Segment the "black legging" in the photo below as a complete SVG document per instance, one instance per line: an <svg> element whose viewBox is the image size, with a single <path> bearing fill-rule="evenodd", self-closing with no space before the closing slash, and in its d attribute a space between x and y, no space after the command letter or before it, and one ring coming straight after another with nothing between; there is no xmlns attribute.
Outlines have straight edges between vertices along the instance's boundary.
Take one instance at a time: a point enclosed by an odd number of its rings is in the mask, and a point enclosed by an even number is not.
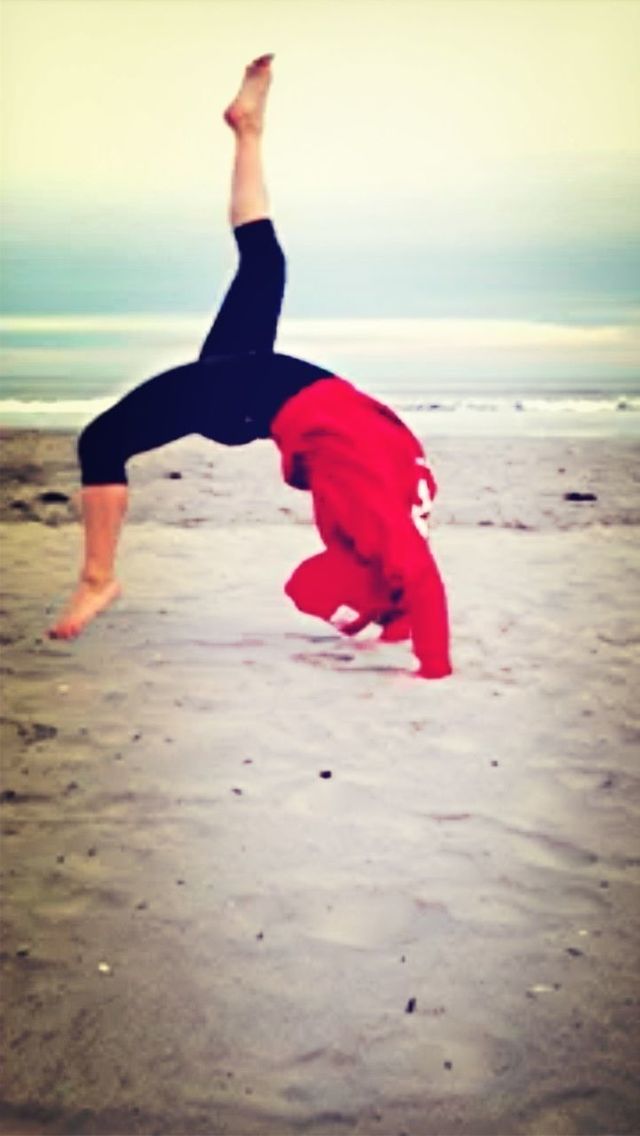
<svg viewBox="0 0 640 1136"><path fill-rule="evenodd" d="M285 259L270 219L262 219L237 227L235 234L240 256L238 270L203 346L198 361L174 368L143 383L86 427L79 440L78 449L83 485L127 483L125 464L132 455L155 448L195 432L228 445L242 444L267 435L269 421L289 395L331 372L273 353L285 283Z"/></svg>

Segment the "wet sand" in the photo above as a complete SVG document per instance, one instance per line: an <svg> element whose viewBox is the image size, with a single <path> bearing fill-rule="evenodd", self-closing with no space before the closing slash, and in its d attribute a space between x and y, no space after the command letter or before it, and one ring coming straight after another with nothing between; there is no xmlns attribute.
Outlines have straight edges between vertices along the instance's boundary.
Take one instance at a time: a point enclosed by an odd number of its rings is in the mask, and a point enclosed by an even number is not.
<svg viewBox="0 0 640 1136"><path fill-rule="evenodd" d="M73 644L50 642L41 633L72 583L79 545L70 497L76 486L71 436L12 432L4 439L2 496L4 693L2 814L4 1063L0 1114L3 1132L271 1136L355 1134L359 1136L543 1136L639 1132L638 1055L638 742L640 456L637 445L623 440L436 438L429 447L441 488L432 541L450 592L455 676L440 683L414 680L409 647L342 639L289 605L281 586L295 564L318 547L306 496L280 485L276 452L266 443L231 452L192 438L132 463L133 505L120 556L125 597Z"/></svg>

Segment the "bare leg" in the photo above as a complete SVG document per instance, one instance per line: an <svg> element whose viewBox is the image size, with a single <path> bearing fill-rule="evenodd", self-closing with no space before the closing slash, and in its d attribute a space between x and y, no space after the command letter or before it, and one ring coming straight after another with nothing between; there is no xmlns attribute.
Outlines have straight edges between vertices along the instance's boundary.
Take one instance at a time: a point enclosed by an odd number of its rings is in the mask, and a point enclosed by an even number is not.
<svg viewBox="0 0 640 1136"><path fill-rule="evenodd" d="M247 67L239 92L224 114L225 120L235 134L236 147L232 177L230 209L230 222L234 228L246 223L269 217L269 207L262 166L261 144L266 100L271 80L271 55L264 55Z"/></svg>
<svg viewBox="0 0 640 1136"><path fill-rule="evenodd" d="M49 631L49 637L67 639L76 637L92 619L107 607L120 595L121 589L114 575L116 549L121 526L126 511L128 495L126 484L89 486L82 489L81 503L84 532L84 559L78 585L68 604Z"/></svg>
<svg viewBox="0 0 640 1136"><path fill-rule="evenodd" d="M121 587L115 577L115 561L120 530L127 508L128 492L125 484L86 485L81 495L84 536L84 560L78 584L69 602L48 633L51 638L71 639L77 637L92 619L110 605L121 594ZM268 204L262 169L261 144L266 99L271 80L271 55L264 55L247 67L239 92L224 114L224 118L235 134L236 146L231 186L230 219L234 227L268 217Z"/></svg>

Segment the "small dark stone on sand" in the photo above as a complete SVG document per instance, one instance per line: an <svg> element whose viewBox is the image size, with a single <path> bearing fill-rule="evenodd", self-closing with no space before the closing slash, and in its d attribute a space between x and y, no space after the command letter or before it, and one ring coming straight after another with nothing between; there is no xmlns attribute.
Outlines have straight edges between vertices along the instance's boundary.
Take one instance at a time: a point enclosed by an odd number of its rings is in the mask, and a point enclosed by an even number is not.
<svg viewBox="0 0 640 1136"><path fill-rule="evenodd" d="M17 511L26 512L30 512L30 507L29 503L21 499L16 499L10 502L10 508L11 508Z"/></svg>
<svg viewBox="0 0 640 1136"><path fill-rule="evenodd" d="M612 787L614 783L613 777L609 776L602 781L599 787L602 789L608 789Z"/></svg>
<svg viewBox="0 0 640 1136"><path fill-rule="evenodd" d="M405 1008L405 1013L410 1014L414 1013L416 1009L417 1005L417 998L413 997L409 999Z"/></svg>
<svg viewBox="0 0 640 1136"><path fill-rule="evenodd" d="M573 947L568 947L570 948L566 948L566 952L572 957L583 957L584 952L578 949Z"/></svg>
<svg viewBox="0 0 640 1136"><path fill-rule="evenodd" d="M59 491L52 490L48 490L37 495L37 499L44 504L60 504L67 503L70 499L69 495Z"/></svg>
<svg viewBox="0 0 640 1136"><path fill-rule="evenodd" d="M65 856L61 854L59 855L56 857L57 863L64 863L65 861Z"/></svg>
<svg viewBox="0 0 640 1136"><path fill-rule="evenodd" d="M183 879L178 879L177 878L176 883L178 886L184 886L185 884L185 880Z"/></svg>
<svg viewBox="0 0 640 1136"><path fill-rule="evenodd" d="M145 901L140 901L136 906L136 910L146 910L149 904Z"/></svg>
<svg viewBox="0 0 640 1136"><path fill-rule="evenodd" d="M73 792L79 788L77 781L72 781L67 784L65 791L67 793Z"/></svg>
<svg viewBox="0 0 640 1136"><path fill-rule="evenodd" d="M232 791L234 794L239 796L243 794L243 793L242 789L238 788L233 788Z"/></svg>
<svg viewBox="0 0 640 1136"><path fill-rule="evenodd" d="M97 849L94 845L93 847L89 848L87 852L87 856L92 858L96 856L97 854Z"/></svg>
<svg viewBox="0 0 640 1136"><path fill-rule="evenodd" d="M180 471L172 471L166 474L167 479L181 479L183 475Z"/></svg>
<svg viewBox="0 0 640 1136"><path fill-rule="evenodd" d="M133 741L137 741L141 739L143 735L139 732L134 734L133 733L131 740Z"/></svg>
<svg viewBox="0 0 640 1136"><path fill-rule="evenodd" d="M330 779L332 776L332 772L329 770L324 770L319 773L320 778L325 779Z"/></svg>
<svg viewBox="0 0 640 1136"><path fill-rule="evenodd" d="M264 939L264 934L263 932L259 932L256 936L256 939L260 941Z"/></svg>
<svg viewBox="0 0 640 1136"><path fill-rule="evenodd" d="M609 881L605 880L601 880L599 885L601 889L605 889L609 888Z"/></svg>
<svg viewBox="0 0 640 1136"><path fill-rule="evenodd" d="M12 789L5 789L0 794L0 801L15 801L18 795L16 791Z"/></svg>
<svg viewBox="0 0 640 1136"><path fill-rule="evenodd" d="M572 502L586 502L595 501L598 499L596 494L588 492L586 493L575 491L571 491L564 494L564 500Z"/></svg>
<svg viewBox="0 0 640 1136"><path fill-rule="evenodd" d="M443 1067L447 1070L451 1070L453 1067L453 1065L451 1061L446 1061L443 1063Z"/></svg>
<svg viewBox="0 0 640 1136"><path fill-rule="evenodd" d="M19 730L20 735L25 738L27 744L32 744L35 742L52 738L57 736L58 732L57 728L49 725L35 722L29 725L23 725Z"/></svg>
<svg viewBox="0 0 640 1136"><path fill-rule="evenodd" d="M497 760L492 760L491 762L491 766L494 767L498 767L499 763Z"/></svg>
<svg viewBox="0 0 640 1136"><path fill-rule="evenodd" d="M30 947L26 946L20 946L16 951L16 957L28 957L30 954Z"/></svg>
<svg viewBox="0 0 640 1136"><path fill-rule="evenodd" d="M404 954L402 957L401 955L400 961L401 963L405 963L406 961L406 957Z"/></svg>

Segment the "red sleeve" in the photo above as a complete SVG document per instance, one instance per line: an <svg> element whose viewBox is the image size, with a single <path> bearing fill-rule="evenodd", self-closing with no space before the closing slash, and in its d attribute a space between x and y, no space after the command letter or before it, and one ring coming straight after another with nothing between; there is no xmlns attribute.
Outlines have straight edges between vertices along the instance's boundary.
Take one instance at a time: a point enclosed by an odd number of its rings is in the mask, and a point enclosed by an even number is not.
<svg viewBox="0 0 640 1136"><path fill-rule="evenodd" d="M431 554L427 548L428 556L424 571L406 586L412 640L414 651L420 664L419 673L423 678L437 678L444 677L452 672L449 645L449 627L446 596L443 584L437 567Z"/></svg>
<svg viewBox="0 0 640 1136"><path fill-rule="evenodd" d="M411 629L413 647L420 665L419 674L426 678L441 678L451 673L449 623L445 588L436 563L428 544L420 535L411 522L403 531L404 540L399 539L395 546L397 552L402 549L398 575L402 580Z"/></svg>

